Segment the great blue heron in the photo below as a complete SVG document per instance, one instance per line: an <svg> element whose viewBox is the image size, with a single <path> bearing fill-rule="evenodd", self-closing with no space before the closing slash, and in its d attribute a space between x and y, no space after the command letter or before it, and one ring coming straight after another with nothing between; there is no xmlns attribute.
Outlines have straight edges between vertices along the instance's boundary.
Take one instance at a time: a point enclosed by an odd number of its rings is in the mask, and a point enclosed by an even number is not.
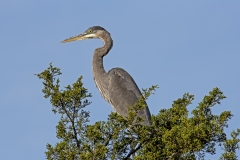
<svg viewBox="0 0 240 160"><path fill-rule="evenodd" d="M93 56L92 65L93 74L95 83L103 98L111 105L115 112L116 112L124 117L128 116L128 109L127 105L132 106L140 99L141 93L139 89L134 80L128 72L121 68L115 68L111 69L107 74L103 66L103 57L108 54L113 45L113 41L110 35L110 33L103 28L99 26L93 26L86 30L84 33L64 40L62 43L80 40L95 38L100 38L105 44L100 48L95 49ZM141 123L144 125L150 125L150 119L151 115L148 107L146 105L146 108L138 112L138 116L145 120Z"/></svg>

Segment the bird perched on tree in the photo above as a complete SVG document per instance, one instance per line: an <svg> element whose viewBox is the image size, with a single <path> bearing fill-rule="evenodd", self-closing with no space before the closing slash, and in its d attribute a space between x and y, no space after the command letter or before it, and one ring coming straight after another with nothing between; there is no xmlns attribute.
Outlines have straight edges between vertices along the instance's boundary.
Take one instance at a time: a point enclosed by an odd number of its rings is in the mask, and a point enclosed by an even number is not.
<svg viewBox="0 0 240 160"><path fill-rule="evenodd" d="M105 70L103 64L103 57L106 56L111 49L113 45L113 41L110 35L110 33L103 28L99 26L93 26L88 29L83 33L76 36L65 39L62 43L68 42L88 39L97 38L101 39L105 43L102 47L95 49L93 56L92 65L93 74L94 80L99 91L103 98L111 105L115 112L116 112L124 117L128 116L128 105L133 106L140 98L142 94L139 89L134 80L128 72L121 68L114 68L107 72ZM143 110L138 111L137 115L145 120L141 123L144 125L150 125L150 121L151 115L147 105Z"/></svg>

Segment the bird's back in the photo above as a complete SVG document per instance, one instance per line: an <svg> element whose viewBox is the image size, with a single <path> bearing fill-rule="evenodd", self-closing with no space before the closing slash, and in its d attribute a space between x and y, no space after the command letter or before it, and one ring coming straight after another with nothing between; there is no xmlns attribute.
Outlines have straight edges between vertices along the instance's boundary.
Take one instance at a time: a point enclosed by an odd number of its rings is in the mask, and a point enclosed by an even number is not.
<svg viewBox="0 0 240 160"><path fill-rule="evenodd" d="M142 95L139 89L134 80L128 72L121 68L112 68L108 73L108 85L109 83L108 90L109 100L111 104L115 111L124 117L128 115L128 110L127 105L133 106L140 98L141 94ZM138 116L145 119L145 121L141 124L145 125L149 125L150 123L150 116L151 118L150 112L148 106L146 106L147 107L138 112Z"/></svg>

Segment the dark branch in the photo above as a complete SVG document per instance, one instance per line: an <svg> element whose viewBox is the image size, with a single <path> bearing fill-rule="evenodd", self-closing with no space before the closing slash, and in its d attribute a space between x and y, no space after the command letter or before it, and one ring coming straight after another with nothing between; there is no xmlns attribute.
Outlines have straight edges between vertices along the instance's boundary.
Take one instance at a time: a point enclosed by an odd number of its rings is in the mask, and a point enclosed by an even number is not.
<svg viewBox="0 0 240 160"><path fill-rule="evenodd" d="M74 123L74 119L71 119L71 118L67 112L66 108L65 108L63 103L61 99L60 100L61 104L63 109L65 112L67 116L71 122L73 128L74 134L73 135L77 145L77 146L79 150L80 146L77 136L77 134Z"/></svg>
<svg viewBox="0 0 240 160"><path fill-rule="evenodd" d="M140 143L139 146L136 148L130 151L128 154L123 160L128 160L132 154L133 154L141 148L142 146Z"/></svg>

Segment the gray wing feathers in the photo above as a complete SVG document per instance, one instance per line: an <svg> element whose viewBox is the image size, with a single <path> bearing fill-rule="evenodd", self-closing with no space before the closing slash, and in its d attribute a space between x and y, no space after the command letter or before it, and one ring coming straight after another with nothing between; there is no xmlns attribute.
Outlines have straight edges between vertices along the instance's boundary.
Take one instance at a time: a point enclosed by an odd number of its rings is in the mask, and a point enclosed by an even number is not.
<svg viewBox="0 0 240 160"><path fill-rule="evenodd" d="M128 114L128 110L126 106L128 105L133 106L139 99L141 95L141 93L138 87L133 79L130 74L129 74L124 70L120 68L113 68L108 72L109 80L109 84L108 89L109 99L112 106L116 112L123 116L127 116ZM147 106L146 108L140 111L139 111L138 115L146 120L142 123L145 125L149 125L150 124L150 120L151 114Z"/></svg>

